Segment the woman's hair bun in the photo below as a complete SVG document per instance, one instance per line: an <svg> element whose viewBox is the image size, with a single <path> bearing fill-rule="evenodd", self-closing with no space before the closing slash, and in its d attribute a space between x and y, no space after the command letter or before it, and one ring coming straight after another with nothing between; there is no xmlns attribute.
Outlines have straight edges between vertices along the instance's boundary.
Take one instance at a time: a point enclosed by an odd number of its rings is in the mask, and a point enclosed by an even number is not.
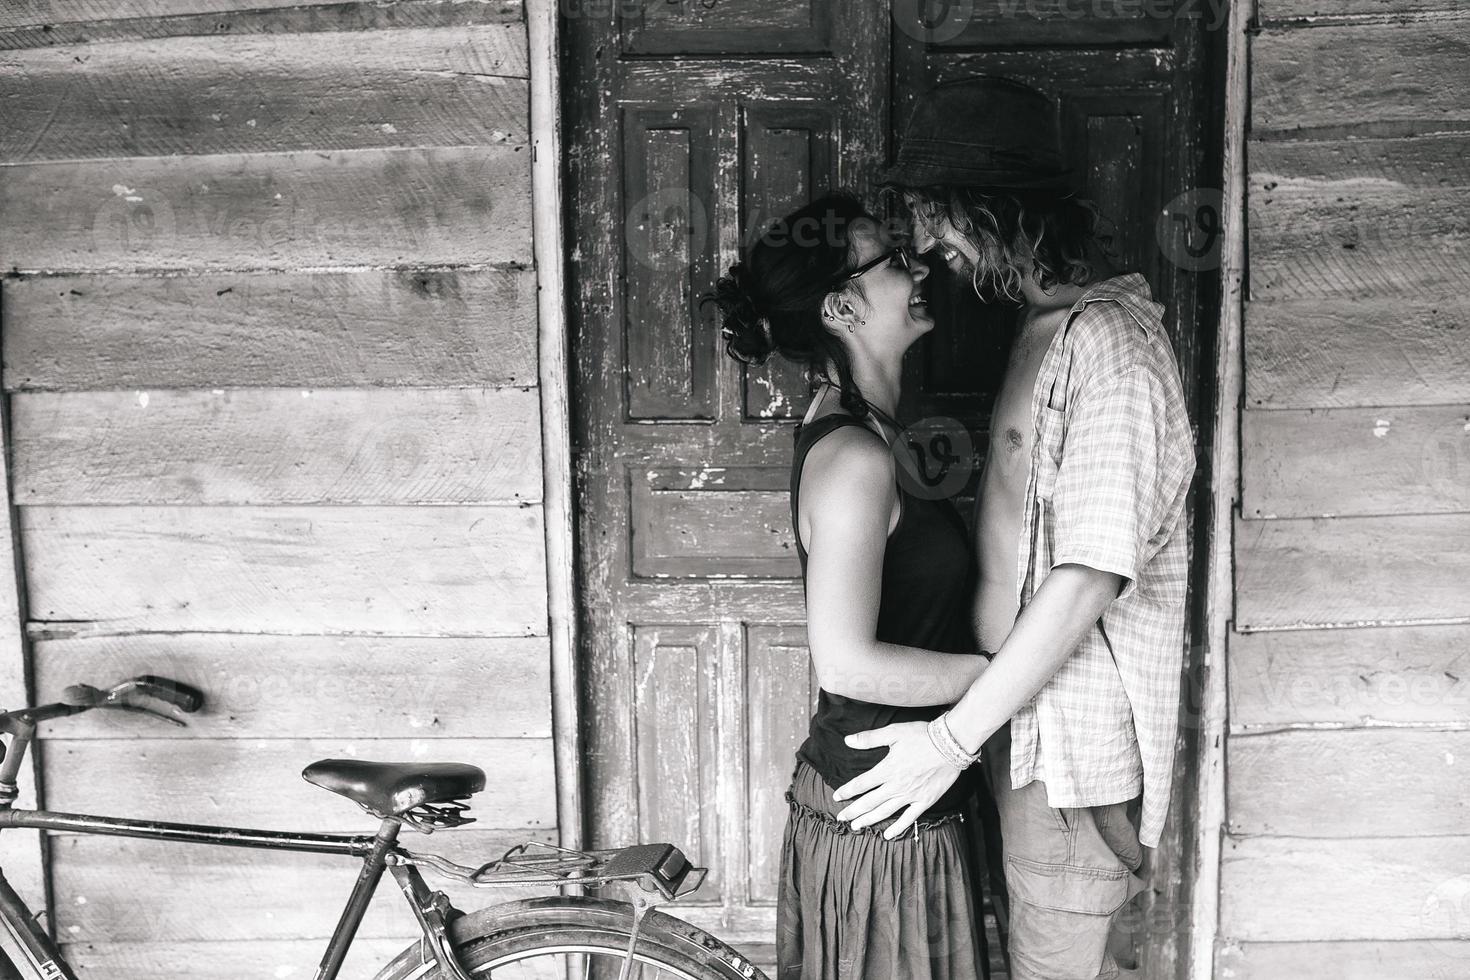
<svg viewBox="0 0 1470 980"><path fill-rule="evenodd" d="M731 357L748 364L758 365L764 363L775 349L769 318L763 311L754 290L749 271L744 264L737 262L718 280L712 297L722 316L721 331L726 343L726 351Z"/></svg>

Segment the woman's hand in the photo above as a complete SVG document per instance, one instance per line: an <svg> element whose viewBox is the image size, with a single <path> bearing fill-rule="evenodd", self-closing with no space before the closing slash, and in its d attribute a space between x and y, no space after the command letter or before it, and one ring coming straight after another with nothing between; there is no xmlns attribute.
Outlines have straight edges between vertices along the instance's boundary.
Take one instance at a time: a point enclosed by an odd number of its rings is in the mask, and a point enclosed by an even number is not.
<svg viewBox="0 0 1470 980"><path fill-rule="evenodd" d="M897 839L954 784L962 772L942 756L931 740L925 722L906 722L846 736L846 745L855 749L889 748L887 756L871 769L838 788L833 801L854 800L836 816L840 821L850 821L853 829L860 829L886 819L902 809L902 815L882 834L887 841Z"/></svg>

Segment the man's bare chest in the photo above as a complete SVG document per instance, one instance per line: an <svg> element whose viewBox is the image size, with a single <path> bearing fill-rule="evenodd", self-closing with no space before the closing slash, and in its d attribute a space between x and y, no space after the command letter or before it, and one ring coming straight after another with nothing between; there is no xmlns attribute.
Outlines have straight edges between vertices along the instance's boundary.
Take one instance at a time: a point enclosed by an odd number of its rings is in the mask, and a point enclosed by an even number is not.
<svg viewBox="0 0 1470 980"><path fill-rule="evenodd" d="M1009 499L1018 500L1025 492L1035 435L1033 412L1035 387L1052 338L1062 321L1058 316L1053 323L1042 321L1030 325L1019 334L1011 352L1005 377L995 403L990 430L990 447L986 464L984 493L997 492Z"/></svg>

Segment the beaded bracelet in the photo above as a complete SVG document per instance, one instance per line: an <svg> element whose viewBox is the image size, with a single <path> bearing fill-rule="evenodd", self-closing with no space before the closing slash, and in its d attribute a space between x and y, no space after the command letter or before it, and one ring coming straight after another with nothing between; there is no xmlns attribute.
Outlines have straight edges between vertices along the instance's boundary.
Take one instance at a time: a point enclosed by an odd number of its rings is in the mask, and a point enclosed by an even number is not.
<svg viewBox="0 0 1470 980"><path fill-rule="evenodd" d="M958 769L963 770L979 761L980 753L968 754L952 734L947 723L947 711L931 721L927 727L928 734L933 744L944 760Z"/></svg>

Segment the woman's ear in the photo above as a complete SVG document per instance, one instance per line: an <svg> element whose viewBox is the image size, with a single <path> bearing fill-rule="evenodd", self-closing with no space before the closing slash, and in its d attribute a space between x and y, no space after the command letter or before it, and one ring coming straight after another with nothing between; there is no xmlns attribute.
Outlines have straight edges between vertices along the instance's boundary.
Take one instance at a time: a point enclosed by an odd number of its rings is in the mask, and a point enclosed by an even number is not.
<svg viewBox="0 0 1470 980"><path fill-rule="evenodd" d="M825 296L821 306L821 315L824 323L829 329L840 332L846 331L857 321L857 313L850 299L841 291L833 291Z"/></svg>

